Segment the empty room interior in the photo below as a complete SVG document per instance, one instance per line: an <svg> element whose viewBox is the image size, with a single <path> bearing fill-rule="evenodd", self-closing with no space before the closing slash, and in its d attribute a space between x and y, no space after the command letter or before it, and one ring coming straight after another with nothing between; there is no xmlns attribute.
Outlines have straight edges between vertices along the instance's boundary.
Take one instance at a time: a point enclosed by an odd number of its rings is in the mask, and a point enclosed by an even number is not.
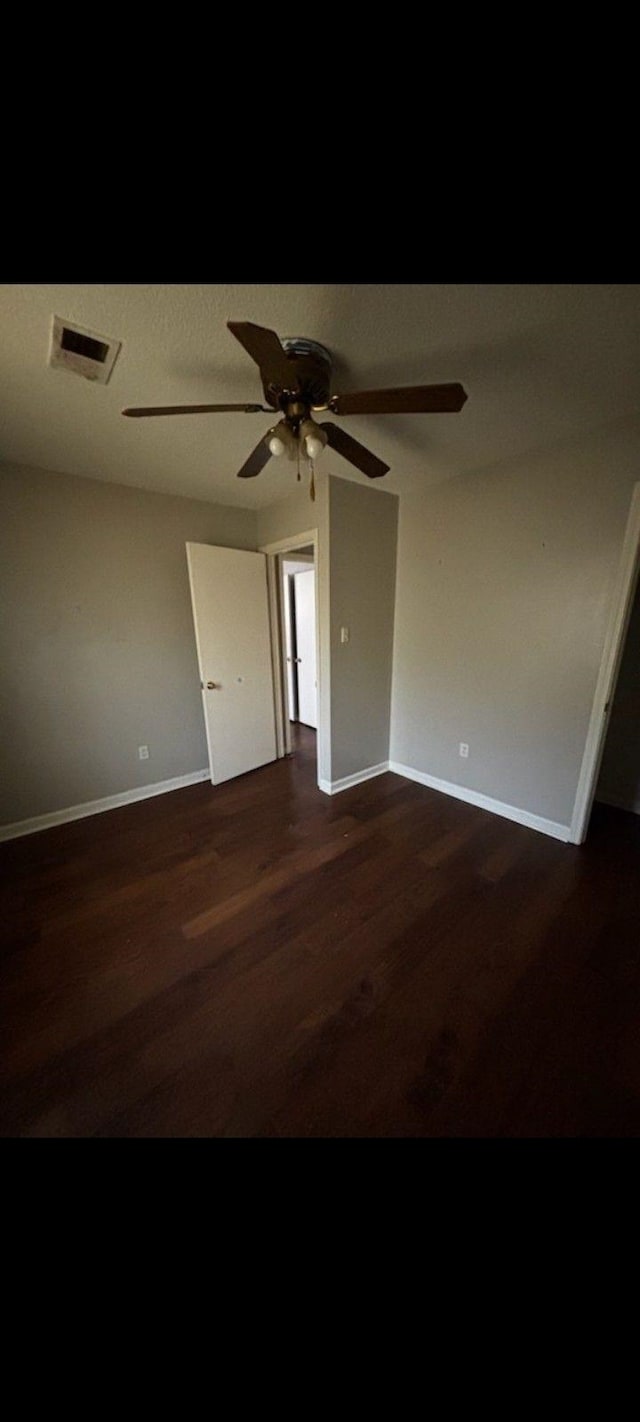
<svg viewBox="0 0 640 1422"><path fill-rule="evenodd" d="M2 911L0 1133L8 1138L614 1138L640 1135L640 420L635 377L640 365L640 285L496 284L217 285L5 285L0 288L0 583L2 590L0 849Z"/></svg>

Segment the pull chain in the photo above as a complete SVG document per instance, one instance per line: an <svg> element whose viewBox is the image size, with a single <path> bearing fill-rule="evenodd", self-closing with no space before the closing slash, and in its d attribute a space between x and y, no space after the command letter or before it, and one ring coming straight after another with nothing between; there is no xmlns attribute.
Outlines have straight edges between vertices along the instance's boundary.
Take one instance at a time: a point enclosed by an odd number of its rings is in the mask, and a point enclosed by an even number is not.
<svg viewBox="0 0 640 1422"><path fill-rule="evenodd" d="M310 495L311 501L315 501L315 492L314 469L314 464L312 459L309 460L310 470Z"/></svg>
<svg viewBox="0 0 640 1422"><path fill-rule="evenodd" d="M300 442L298 437L297 448L297 480L299 483L301 479L300 464Z"/></svg>

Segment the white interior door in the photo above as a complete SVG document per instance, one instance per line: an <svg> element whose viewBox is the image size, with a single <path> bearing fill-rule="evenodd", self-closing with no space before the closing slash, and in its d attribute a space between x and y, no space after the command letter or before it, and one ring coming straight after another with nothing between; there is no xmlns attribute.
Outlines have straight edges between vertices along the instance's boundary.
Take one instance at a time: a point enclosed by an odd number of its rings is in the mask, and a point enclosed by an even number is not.
<svg viewBox="0 0 640 1422"><path fill-rule="evenodd" d="M295 596L298 687L298 720L307 725L317 729L317 691L315 577L315 569L296 574L294 578Z"/></svg>
<svg viewBox="0 0 640 1422"><path fill-rule="evenodd" d="M276 759L274 703L265 554L187 542L187 556L212 784L218 784Z"/></svg>

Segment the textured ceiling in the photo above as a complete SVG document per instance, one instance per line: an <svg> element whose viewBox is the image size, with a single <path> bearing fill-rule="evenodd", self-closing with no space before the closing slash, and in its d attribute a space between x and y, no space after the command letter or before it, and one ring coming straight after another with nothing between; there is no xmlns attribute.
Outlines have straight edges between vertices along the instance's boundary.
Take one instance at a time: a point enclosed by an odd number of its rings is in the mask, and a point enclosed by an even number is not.
<svg viewBox="0 0 640 1422"><path fill-rule="evenodd" d="M0 458L148 489L252 507L267 504L295 489L295 465L273 459L255 481L237 481L236 472L269 424L269 415L209 415L134 421L120 416L124 405L262 400L258 370L226 328L227 319L256 321L284 335L304 335L328 345L335 359L334 391L400 384L461 380L470 398L460 415L344 417L344 427L386 461L392 470L379 486L397 491L512 458L637 414L640 359L640 286L458 285L205 285L6 285L0 287ZM123 342L111 381L105 388L47 365L52 314ZM325 451L322 464L333 473L362 482L364 478L331 451Z"/></svg>

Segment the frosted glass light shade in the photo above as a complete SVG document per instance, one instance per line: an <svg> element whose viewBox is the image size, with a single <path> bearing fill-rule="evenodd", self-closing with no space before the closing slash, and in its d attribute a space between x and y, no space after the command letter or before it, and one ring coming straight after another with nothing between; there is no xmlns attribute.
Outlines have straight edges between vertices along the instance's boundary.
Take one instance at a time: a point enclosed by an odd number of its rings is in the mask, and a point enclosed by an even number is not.
<svg viewBox="0 0 640 1422"><path fill-rule="evenodd" d="M300 427L300 437L303 441L307 457L315 461L321 454L327 442L327 437L323 429L313 420L310 418L303 421Z"/></svg>
<svg viewBox="0 0 640 1422"><path fill-rule="evenodd" d="M275 457L280 457L286 453L290 459L297 457L298 443L296 437L286 421L282 420L267 433L266 440L271 454Z"/></svg>

